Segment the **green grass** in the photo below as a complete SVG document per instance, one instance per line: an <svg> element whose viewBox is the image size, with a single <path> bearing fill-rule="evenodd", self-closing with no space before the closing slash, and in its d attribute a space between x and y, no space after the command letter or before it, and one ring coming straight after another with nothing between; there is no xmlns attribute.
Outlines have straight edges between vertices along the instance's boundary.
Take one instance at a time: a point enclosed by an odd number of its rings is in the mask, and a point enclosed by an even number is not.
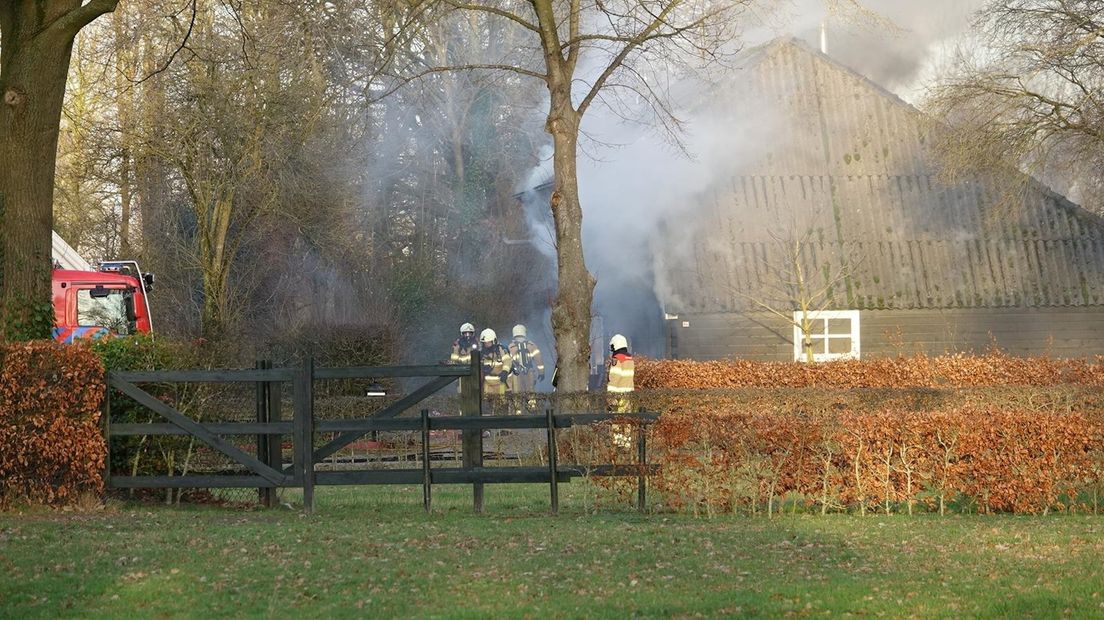
<svg viewBox="0 0 1104 620"><path fill-rule="evenodd" d="M320 488L316 513L310 517L297 511L118 504L97 512L63 513L40 510L0 514L0 617L302 616L571 617L771 616L1005 617L1104 616L1104 519L1087 516L1016 517L788 516L773 519L728 517L706 520L684 515L640 515L607 500L596 515L583 510L589 490L579 482L563 486L562 515L547 517L546 489L541 486L488 486L486 516L471 515L469 488L437 488L434 515L422 514L420 488Z"/></svg>

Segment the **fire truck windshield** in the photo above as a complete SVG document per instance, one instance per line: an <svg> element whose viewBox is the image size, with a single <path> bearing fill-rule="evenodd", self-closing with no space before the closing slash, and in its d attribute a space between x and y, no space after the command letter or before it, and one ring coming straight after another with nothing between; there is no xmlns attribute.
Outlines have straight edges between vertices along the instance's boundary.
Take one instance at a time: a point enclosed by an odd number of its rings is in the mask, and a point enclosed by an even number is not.
<svg viewBox="0 0 1104 620"><path fill-rule="evenodd" d="M129 335L132 331L130 322L127 317L126 304L126 291L122 289L81 289L77 291L77 321L79 326L93 326L104 327L117 335Z"/></svg>

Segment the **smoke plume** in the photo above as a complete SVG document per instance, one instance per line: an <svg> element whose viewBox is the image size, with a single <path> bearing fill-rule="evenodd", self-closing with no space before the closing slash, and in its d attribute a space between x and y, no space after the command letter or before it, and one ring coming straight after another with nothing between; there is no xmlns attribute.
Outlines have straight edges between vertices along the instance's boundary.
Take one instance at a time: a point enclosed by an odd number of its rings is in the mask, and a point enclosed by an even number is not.
<svg viewBox="0 0 1104 620"><path fill-rule="evenodd" d="M923 3L894 0L870 0L857 9L850 0L801 0L766 17L745 31L737 60L718 74L715 66L709 80L683 79L671 103L684 131L680 136L681 150L652 125L625 120L624 109L594 108L584 117L578 181L584 210L584 244L588 265L599 281L595 292L596 342L618 332L628 336L637 352L657 357L665 354L663 308L672 301L655 276L650 243L694 243L671 228L687 229L704 214L702 194L744 163L759 160L771 138L772 128L781 122L769 109L735 109L728 95L739 92L742 73L739 58L753 53L755 47L780 37L796 37L819 49L823 30L828 55L909 101L917 101L925 80L937 71L946 50L969 29L971 14L983 3L978 0L933 0ZM550 223L545 192L532 192L525 203L534 238L548 239ZM522 185L531 189L552 180L548 154Z"/></svg>

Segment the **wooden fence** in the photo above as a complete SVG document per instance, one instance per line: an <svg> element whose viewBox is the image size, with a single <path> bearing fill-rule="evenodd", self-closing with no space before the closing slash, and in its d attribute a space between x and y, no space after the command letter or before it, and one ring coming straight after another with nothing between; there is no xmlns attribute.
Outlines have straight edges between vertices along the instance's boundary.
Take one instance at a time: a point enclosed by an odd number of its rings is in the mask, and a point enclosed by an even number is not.
<svg viewBox="0 0 1104 620"><path fill-rule="evenodd" d="M130 436L189 435L250 472L243 475L204 474L112 476L109 457L103 477L108 488L258 488L265 505L276 504L276 488L302 488L304 507L313 511L315 485L422 484L425 510L431 510L433 484L472 484L474 511L483 511L484 483L548 483L553 514L558 511L558 484L579 476L637 476L637 508L645 508L646 476L655 469L647 463L646 432L635 432L636 463L558 466L555 429L627 417L642 425L657 419L655 413L555 415L550 409L544 415L484 416L479 354L474 353L470 366L422 366L315 368L312 359L295 368L273 368L269 362L259 362L256 369L221 370L109 371L106 384L162 417L166 423L111 423L110 398L104 398L105 437L110 451L111 438ZM173 382L254 383L256 387L256 422L200 423L142 389L136 384ZM406 378L422 377L430 380L397 401L362 419L315 420L314 411L314 382L320 380ZM420 431L422 466L417 469L316 471L315 465L375 431ZM547 432L548 466L484 467L483 431L493 429L543 429ZM419 418L398 416L455 381L460 381L461 417L431 417L424 408ZM430 468L430 432L437 430L462 431L462 467ZM224 436L255 436L257 453L252 454L224 440ZM282 415L281 395L283 383L291 384L293 409L290 421ZM292 437L291 463L285 463L280 436ZM316 447L316 434L336 434L334 438Z"/></svg>

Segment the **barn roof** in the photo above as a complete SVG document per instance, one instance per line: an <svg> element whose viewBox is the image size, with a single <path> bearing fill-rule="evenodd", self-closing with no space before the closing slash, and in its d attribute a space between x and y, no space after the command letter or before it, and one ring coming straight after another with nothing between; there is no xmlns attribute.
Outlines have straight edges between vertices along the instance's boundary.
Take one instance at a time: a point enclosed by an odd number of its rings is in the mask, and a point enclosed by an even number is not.
<svg viewBox="0 0 1104 620"><path fill-rule="evenodd" d="M1104 305L1104 221L1026 176L1011 201L998 173L948 185L941 180L929 145L931 132L946 130L932 125L921 112L859 74L796 40L783 40L752 51L742 68L746 75L729 113L733 130L755 145L754 156L733 156L739 164L702 192L695 216L672 221L654 245L658 287L669 311L710 312L752 309L764 301L776 306L792 301L793 293L782 291L796 263L814 289L824 289L831 308L919 308Z"/></svg>

